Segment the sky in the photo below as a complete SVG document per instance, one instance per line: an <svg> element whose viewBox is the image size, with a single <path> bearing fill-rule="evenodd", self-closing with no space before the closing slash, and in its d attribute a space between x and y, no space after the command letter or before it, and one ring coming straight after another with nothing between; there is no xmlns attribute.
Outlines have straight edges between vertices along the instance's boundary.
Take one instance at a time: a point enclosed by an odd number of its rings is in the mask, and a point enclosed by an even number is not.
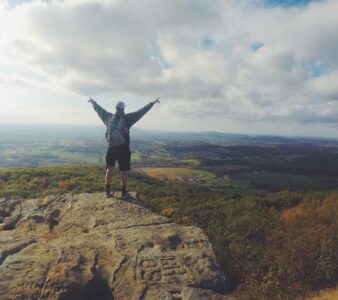
<svg viewBox="0 0 338 300"><path fill-rule="evenodd" d="M116 103L121 100L127 104L126 112L133 112L158 97L162 100L135 126L142 128L176 131L213 131L255 134L269 134L338 137L338 0L211 0L50 0L46 1L0 0L0 123L7 124L15 122L27 123L78 124L101 125L100 121L88 101L91 96L105 109L113 112Z"/></svg>

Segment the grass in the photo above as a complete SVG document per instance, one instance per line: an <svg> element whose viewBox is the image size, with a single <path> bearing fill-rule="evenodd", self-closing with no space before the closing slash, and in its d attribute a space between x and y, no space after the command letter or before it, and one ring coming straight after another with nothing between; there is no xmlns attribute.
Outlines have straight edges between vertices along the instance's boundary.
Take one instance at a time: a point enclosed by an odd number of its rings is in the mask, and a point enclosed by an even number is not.
<svg viewBox="0 0 338 300"><path fill-rule="evenodd" d="M139 152L132 152L131 156L131 160L134 162L141 162L141 156Z"/></svg>
<svg viewBox="0 0 338 300"><path fill-rule="evenodd" d="M150 167L138 169L145 173L149 176L156 178L160 178L169 180L174 181L197 181L199 180L205 182L205 181L209 181L215 178L214 174L210 172L202 170L197 170L186 168L175 168L159 167L155 168L151 167Z"/></svg>
<svg viewBox="0 0 338 300"><path fill-rule="evenodd" d="M200 165L200 161L197 159L184 159L186 160L181 160L181 163L184 163L192 167L198 167Z"/></svg>

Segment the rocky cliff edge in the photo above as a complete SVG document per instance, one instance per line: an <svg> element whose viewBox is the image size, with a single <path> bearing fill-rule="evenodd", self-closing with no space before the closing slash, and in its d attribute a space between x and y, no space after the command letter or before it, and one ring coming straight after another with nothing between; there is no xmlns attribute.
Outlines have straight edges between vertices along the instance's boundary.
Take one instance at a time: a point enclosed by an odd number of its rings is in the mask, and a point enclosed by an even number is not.
<svg viewBox="0 0 338 300"><path fill-rule="evenodd" d="M217 263L209 240L199 228L191 226L183 226L173 223L169 219L155 214L135 201L123 201L115 198L105 199L101 193L84 194L49 196L43 199L22 200L0 199L0 299L57 299L61 300L146 299L231 299L218 293L224 286L224 278Z"/></svg>

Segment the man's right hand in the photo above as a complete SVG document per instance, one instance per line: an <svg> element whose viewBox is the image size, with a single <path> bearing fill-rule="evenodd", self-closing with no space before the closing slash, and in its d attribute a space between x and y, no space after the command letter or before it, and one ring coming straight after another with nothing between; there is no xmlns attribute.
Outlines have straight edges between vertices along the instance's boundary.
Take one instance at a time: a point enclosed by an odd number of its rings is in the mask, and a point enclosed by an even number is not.
<svg viewBox="0 0 338 300"><path fill-rule="evenodd" d="M160 103L159 99L161 98L156 98L155 101L152 102L153 104Z"/></svg>

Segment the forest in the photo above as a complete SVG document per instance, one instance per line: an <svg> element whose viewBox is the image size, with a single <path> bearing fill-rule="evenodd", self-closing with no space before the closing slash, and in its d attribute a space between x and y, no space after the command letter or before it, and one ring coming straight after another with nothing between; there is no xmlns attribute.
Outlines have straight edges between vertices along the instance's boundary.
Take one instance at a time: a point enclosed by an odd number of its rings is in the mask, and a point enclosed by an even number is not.
<svg viewBox="0 0 338 300"><path fill-rule="evenodd" d="M338 191L306 191L294 192L286 190L275 192L225 188L211 184L215 178L203 173L207 181L202 184L198 182L189 183L148 175L144 172L136 170L131 172L129 191L137 191L138 197L145 206L181 224L199 226L204 230L211 240L215 253L227 279L227 284L224 288L224 292L231 292L240 299L300 299L324 288L336 287L338 282ZM61 166L14 168L0 169L0 197L22 199L41 197L51 194L74 193L102 191L104 168L100 166L65 165ZM0 210L0 223L7 213ZM114 190L118 189L117 179L114 184Z"/></svg>

